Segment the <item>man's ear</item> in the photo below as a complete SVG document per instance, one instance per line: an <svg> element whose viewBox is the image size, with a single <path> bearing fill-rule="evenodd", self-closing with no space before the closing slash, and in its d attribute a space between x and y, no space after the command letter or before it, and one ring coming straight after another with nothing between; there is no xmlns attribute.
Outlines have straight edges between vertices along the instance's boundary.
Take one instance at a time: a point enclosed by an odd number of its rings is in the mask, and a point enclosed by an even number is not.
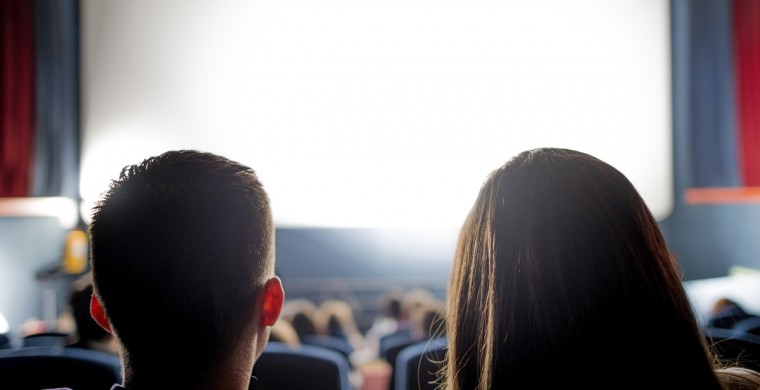
<svg viewBox="0 0 760 390"><path fill-rule="evenodd" d="M111 327L101 303L94 292L91 297L90 308L90 313L92 317L98 325L108 332L112 333Z"/></svg>
<svg viewBox="0 0 760 390"><path fill-rule="evenodd" d="M276 275L266 282L261 291L261 314L260 318L262 326L273 326L279 318L284 301L284 292L281 281Z"/></svg>

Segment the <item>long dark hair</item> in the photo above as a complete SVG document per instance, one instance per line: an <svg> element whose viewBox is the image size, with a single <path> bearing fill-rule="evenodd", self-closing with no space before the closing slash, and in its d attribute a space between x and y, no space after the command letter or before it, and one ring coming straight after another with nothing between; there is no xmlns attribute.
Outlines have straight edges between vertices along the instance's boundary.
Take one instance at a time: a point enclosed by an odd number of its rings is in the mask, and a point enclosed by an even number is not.
<svg viewBox="0 0 760 390"><path fill-rule="evenodd" d="M680 275L653 216L632 184L620 171L595 157L574 150L546 148L523 152L488 176L461 230L448 291L447 330L449 343L445 383L449 390L498 389L514 386L537 388L552 384L584 388L613 388L620 384L637 388L721 388L713 371L713 358L709 353L681 281Z"/></svg>

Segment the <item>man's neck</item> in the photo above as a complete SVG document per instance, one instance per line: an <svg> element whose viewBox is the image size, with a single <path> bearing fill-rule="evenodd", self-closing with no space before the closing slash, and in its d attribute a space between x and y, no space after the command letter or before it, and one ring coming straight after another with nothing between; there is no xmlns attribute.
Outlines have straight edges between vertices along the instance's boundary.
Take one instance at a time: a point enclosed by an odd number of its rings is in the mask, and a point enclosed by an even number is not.
<svg viewBox="0 0 760 390"><path fill-rule="evenodd" d="M138 369L130 369L130 365L125 365L125 380L123 385L128 389L174 388L181 389L200 389L243 390L249 389L252 373L252 366L246 369L246 365L229 362L225 364L216 364L212 367L206 367L200 368L182 363L181 359L174 359L168 358L163 364L153 366L147 369L143 366Z"/></svg>

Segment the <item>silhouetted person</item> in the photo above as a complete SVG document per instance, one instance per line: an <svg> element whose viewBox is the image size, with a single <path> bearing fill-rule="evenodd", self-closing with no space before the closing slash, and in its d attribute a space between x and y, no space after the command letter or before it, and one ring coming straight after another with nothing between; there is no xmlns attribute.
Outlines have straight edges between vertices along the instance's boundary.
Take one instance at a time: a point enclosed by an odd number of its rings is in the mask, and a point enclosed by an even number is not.
<svg viewBox="0 0 760 390"><path fill-rule="evenodd" d="M721 389L726 373L717 371L675 265L657 223L637 191L622 173L595 157L574 150L547 148L523 152L488 176L461 230L448 289L447 329L448 349L445 389L452 390L523 388L539 389L553 387L595 389L623 388L642 389ZM744 376L731 372L731 380Z"/></svg>
<svg viewBox="0 0 760 390"><path fill-rule="evenodd" d="M367 359L379 357L380 343L380 338L394 333L399 329L399 325L402 321L402 301L404 294L403 288L396 286L388 287L382 297L382 314L375 318L372 324L365 334L366 350Z"/></svg>
<svg viewBox="0 0 760 390"><path fill-rule="evenodd" d="M757 315L748 312L740 305L736 302L728 298L719 298L714 304L707 321L707 326L717 328L731 329L737 322L753 317Z"/></svg>
<svg viewBox="0 0 760 390"><path fill-rule="evenodd" d="M360 332L354 316L353 309L347 302L339 299L330 299L322 302L318 307L315 318L318 334L340 338L347 340L352 350L358 350L364 348L364 337Z"/></svg>
<svg viewBox="0 0 760 390"><path fill-rule="evenodd" d="M190 150L166 152L124 169L95 207L90 227L91 261L95 291L91 304L92 315L102 327L112 332L121 346L120 355L124 372L124 386L128 388L248 389L254 363L265 347L271 327L278 319L284 295L280 279L274 275L274 227L267 193L251 168L217 155Z"/></svg>
<svg viewBox="0 0 760 390"><path fill-rule="evenodd" d="M315 317L317 309L316 305L312 302L303 298L286 301L284 306L282 315L283 319L289 322L299 337L302 338L305 336L316 335L318 334Z"/></svg>

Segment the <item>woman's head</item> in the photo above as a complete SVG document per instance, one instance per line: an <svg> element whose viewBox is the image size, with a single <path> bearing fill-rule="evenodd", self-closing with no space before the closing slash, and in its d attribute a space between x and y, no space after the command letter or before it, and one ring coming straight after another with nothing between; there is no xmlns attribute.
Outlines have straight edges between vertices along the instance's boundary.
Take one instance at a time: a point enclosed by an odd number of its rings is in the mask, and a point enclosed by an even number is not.
<svg viewBox="0 0 760 390"><path fill-rule="evenodd" d="M635 188L623 174L608 164L588 154L566 149L544 148L523 152L490 174L483 186L461 230L448 292L447 332L449 337L448 384L454 389L496 388L529 380L570 380L573 375L588 379L588 369L601 367L622 373L649 366L663 343L671 343L678 355L697 354L696 363L711 369L696 323L678 274L656 222Z"/></svg>
<svg viewBox="0 0 760 390"><path fill-rule="evenodd" d="M312 302L306 299L300 298L302 299L296 299L285 302L281 315L284 320L290 323L299 337L310 335L314 335L318 333L315 320L317 310L317 306Z"/></svg>

